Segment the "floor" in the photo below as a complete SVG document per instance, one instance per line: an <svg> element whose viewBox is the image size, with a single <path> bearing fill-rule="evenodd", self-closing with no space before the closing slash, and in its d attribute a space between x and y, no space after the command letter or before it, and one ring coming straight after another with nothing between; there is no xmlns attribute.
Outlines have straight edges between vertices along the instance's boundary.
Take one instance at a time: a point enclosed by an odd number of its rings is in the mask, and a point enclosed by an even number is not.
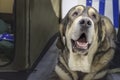
<svg viewBox="0 0 120 80"><path fill-rule="evenodd" d="M48 79L50 74L52 73L57 62L57 58L59 51L57 47L55 46L56 44L56 40L53 44L42 59L38 64L34 70L29 76L27 80L47 80Z"/></svg>

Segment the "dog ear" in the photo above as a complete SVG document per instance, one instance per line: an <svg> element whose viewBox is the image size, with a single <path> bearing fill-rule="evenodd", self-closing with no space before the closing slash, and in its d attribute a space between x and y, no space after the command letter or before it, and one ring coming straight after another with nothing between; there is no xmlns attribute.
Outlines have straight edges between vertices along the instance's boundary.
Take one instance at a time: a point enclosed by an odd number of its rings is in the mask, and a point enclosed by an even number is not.
<svg viewBox="0 0 120 80"><path fill-rule="evenodd" d="M64 49L64 45L63 41L60 36L59 34L59 37L58 37L56 45L57 47L58 48L62 50Z"/></svg>
<svg viewBox="0 0 120 80"><path fill-rule="evenodd" d="M101 16L101 26L102 34L101 41L103 41L107 36L107 40L108 38L111 44L111 47L115 47L114 41L116 40L116 32L114 27L112 23L109 18L105 17L106 16Z"/></svg>
<svg viewBox="0 0 120 80"><path fill-rule="evenodd" d="M105 33L107 37L113 37L111 38L115 39L115 35L116 35L115 29L112 23L109 18L108 18L104 16L102 17L101 18L102 29L106 30L103 32Z"/></svg>
<svg viewBox="0 0 120 80"><path fill-rule="evenodd" d="M60 34L57 41L56 45L58 48L63 50L65 46L65 34L67 25L69 21L68 16L67 14L66 16L62 21L59 26L59 32Z"/></svg>

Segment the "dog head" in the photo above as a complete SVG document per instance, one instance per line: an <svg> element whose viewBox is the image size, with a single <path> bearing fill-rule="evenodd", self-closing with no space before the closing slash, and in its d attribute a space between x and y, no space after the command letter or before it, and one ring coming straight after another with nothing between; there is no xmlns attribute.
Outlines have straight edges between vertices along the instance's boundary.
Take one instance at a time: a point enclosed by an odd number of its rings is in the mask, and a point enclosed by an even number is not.
<svg viewBox="0 0 120 80"><path fill-rule="evenodd" d="M92 44L94 40L95 33L97 33L97 28L99 23L100 17L97 11L92 7L76 6L71 9L63 20L61 24L60 25L60 32L62 37L62 41L65 46L66 44L66 46L70 52L77 54L85 55Z"/></svg>
<svg viewBox="0 0 120 80"><path fill-rule="evenodd" d="M93 58L95 54L98 49L99 45L99 43L104 41L106 38L110 38L109 46L113 46L112 41L114 37L114 33L113 35L114 30L112 24L109 19L104 16L99 15L95 8L91 7L86 7L82 5L78 5L70 9L70 10L62 21L60 25L59 32L60 30L60 36L58 40L58 45L57 43L58 48L62 49L67 48L69 52L70 53L69 58L75 58L74 63L82 56L83 56L85 60L85 57L88 62L89 69L92 62ZM69 63L73 64L72 61L69 60ZM72 69L79 71L78 67L77 69ZM85 71L84 69L83 72ZM75 65L77 65L76 63Z"/></svg>

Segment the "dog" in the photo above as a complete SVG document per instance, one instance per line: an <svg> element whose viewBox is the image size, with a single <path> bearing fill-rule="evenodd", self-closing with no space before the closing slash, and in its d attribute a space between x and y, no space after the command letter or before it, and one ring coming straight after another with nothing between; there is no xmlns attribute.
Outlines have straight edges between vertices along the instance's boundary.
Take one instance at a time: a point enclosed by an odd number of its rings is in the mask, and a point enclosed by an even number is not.
<svg viewBox="0 0 120 80"><path fill-rule="evenodd" d="M103 79L106 75L109 68L109 64L111 61L114 55L115 49L115 43L116 35L115 30L110 19L105 16L99 14L95 8L87 6L88 7L86 7L82 5L77 5L69 10L69 11L63 20L61 21L59 29L60 34L56 44L60 51L57 65L55 67L55 71L58 76L60 79L61 80L102 80L106 80L104 79Z"/></svg>

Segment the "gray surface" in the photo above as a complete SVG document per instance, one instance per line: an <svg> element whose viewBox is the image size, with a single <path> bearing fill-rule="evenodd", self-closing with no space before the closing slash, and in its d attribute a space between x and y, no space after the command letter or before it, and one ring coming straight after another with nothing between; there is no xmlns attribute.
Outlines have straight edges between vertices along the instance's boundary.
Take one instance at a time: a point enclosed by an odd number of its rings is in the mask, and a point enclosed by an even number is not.
<svg viewBox="0 0 120 80"><path fill-rule="evenodd" d="M46 54L41 61L40 61L35 69L36 70L32 72L34 73L30 74L30 75L27 80L47 80L49 76L54 69L55 64L56 65L58 53L58 50L56 46L56 40L47 52Z"/></svg>
<svg viewBox="0 0 120 80"><path fill-rule="evenodd" d="M106 80L120 80L120 74L110 74L110 76L109 74L107 78L109 78Z"/></svg>

